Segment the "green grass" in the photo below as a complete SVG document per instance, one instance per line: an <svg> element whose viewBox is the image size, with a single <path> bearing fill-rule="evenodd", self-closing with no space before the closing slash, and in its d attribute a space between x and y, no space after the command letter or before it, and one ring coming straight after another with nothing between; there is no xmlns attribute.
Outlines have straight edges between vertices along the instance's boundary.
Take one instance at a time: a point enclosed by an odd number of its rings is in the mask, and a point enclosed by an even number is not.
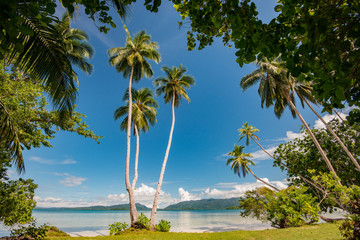
<svg viewBox="0 0 360 240"><path fill-rule="evenodd" d="M176 233L172 232L166 233L142 231L125 233L119 236L79 237L74 238L68 237L53 237L48 239L55 240L62 240L66 239L79 240L88 240L93 239L108 240L135 239L133 240L160 239L182 240L211 239L215 240L222 239L233 239L240 240L244 239L257 240L269 240L273 239L279 240L320 239L341 239L340 233L338 229L340 223L328 223L324 224L320 224L295 228L262 230L252 231L236 231L212 233Z"/></svg>

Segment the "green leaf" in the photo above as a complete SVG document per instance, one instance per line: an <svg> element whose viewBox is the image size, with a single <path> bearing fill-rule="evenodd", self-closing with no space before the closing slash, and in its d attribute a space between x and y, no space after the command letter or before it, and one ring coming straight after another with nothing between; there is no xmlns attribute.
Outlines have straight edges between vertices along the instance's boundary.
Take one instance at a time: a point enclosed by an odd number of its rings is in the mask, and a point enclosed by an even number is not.
<svg viewBox="0 0 360 240"><path fill-rule="evenodd" d="M341 101L345 100L345 95L344 90L341 86L337 86L337 89L335 90L335 94L337 98Z"/></svg>
<svg viewBox="0 0 360 240"><path fill-rule="evenodd" d="M276 11L274 12L278 12L282 11L282 7L283 9L282 5L276 5L274 9Z"/></svg>

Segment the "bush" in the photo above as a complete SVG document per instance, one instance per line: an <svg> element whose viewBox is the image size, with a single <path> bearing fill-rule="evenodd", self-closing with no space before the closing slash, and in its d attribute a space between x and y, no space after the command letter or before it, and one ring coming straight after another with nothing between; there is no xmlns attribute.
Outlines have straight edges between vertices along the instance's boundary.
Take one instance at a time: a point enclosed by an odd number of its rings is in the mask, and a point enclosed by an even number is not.
<svg viewBox="0 0 360 240"><path fill-rule="evenodd" d="M68 234L58 229L57 227L53 226L47 226L45 227L46 231L46 237L54 237L69 236Z"/></svg>
<svg viewBox="0 0 360 240"><path fill-rule="evenodd" d="M48 230L48 226L45 224L42 225L38 227L36 227L36 223L34 222L27 226L21 226L20 228L11 230L11 236L13 237L17 236L18 237L29 237L34 239L35 240L39 240L44 239Z"/></svg>
<svg viewBox="0 0 360 240"><path fill-rule="evenodd" d="M136 227L140 229L145 229L150 230L151 224L150 226L150 221L146 216L145 214L141 213L138 218L138 220L136 224Z"/></svg>
<svg viewBox="0 0 360 240"><path fill-rule="evenodd" d="M170 222L163 219L161 219L159 223L155 225L155 229L156 231L165 232L169 232L170 228L171 228L171 224Z"/></svg>
<svg viewBox="0 0 360 240"><path fill-rule="evenodd" d="M120 223L122 222L116 222L114 223L109 225L110 236L116 235L120 235L123 232L128 228L128 224L126 222Z"/></svg>

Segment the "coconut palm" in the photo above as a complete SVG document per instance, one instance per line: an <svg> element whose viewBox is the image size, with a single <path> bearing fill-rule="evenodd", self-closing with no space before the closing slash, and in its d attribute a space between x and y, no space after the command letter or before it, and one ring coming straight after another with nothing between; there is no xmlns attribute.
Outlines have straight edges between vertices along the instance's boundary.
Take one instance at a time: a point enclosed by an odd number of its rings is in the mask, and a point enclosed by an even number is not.
<svg viewBox="0 0 360 240"><path fill-rule="evenodd" d="M70 116L76 97L76 87L78 80L75 72L72 66L77 66L83 71L90 74L92 70L92 65L86 61L93 56L93 50L91 45L87 43L88 37L84 31L70 27L70 18L68 14L64 14L61 20L52 25L44 26L36 26L36 19L29 19L24 22L33 28L34 36L24 38L26 51L17 55L14 51L11 55L7 56L9 61L29 75L31 79L42 82L49 94L54 106L58 108L60 112L60 117L63 119ZM18 137L16 128L13 123L9 111L4 104L0 103L1 118L0 119L0 134L4 143L17 167L17 171L20 173L25 170L25 167L22 155L22 148ZM42 65L43 69L38 69L38 65ZM4 41L0 41L0 45L5 44ZM32 55L34 51L38 56ZM20 34L18 38L23 38Z"/></svg>
<svg viewBox="0 0 360 240"><path fill-rule="evenodd" d="M133 111L132 116L133 127L133 131L136 136L136 153L135 157L134 178L132 183L132 187L134 190L138 177L138 170L139 148L139 136L140 132L146 133L149 129L149 125L153 126L156 122L156 117L157 113L156 108L158 108L158 102L154 99L153 92L148 88L138 90L132 89L132 99L133 103L132 107ZM128 97L129 93L127 89L123 99L126 103L125 106L120 107L115 111L114 116L115 120L124 117L124 118L120 125L120 129L123 131L127 130L128 119L127 115L129 111L128 102Z"/></svg>
<svg viewBox="0 0 360 240"><path fill-rule="evenodd" d="M239 141L246 137L246 145L249 145L250 143L250 139L252 139L267 155L271 158L276 161L275 157L263 148L263 147L258 141L261 139L253 133L258 132L260 130L248 124L248 122L247 122L243 124L242 128L238 129L238 130L240 133ZM318 189L318 190L323 191L317 184L311 181L300 175L298 175L301 179ZM286 168L288 168L289 167L280 160L280 162L279 163Z"/></svg>
<svg viewBox="0 0 360 240"><path fill-rule="evenodd" d="M88 42L89 37L88 37L87 33L79 29L70 27L70 23L71 17L67 11L62 17L60 21L55 24L55 27L60 34L61 34L63 43L65 47L67 57L70 61L72 65L77 67L85 73L90 74L93 70L93 66L86 60L92 58L94 51L92 47ZM73 73L76 81L77 80L75 71Z"/></svg>
<svg viewBox="0 0 360 240"><path fill-rule="evenodd" d="M231 168L234 172L236 174L240 177L241 177L241 172L243 177L244 177L250 172L255 178L263 183L268 186L276 190L276 191L280 191L279 189L263 180L257 177L251 170L249 166L255 166L254 162L249 159L253 156L249 153L245 153L243 152L244 146L238 146L235 144L233 151L230 152L226 155L231 156L227 161L226 165L227 165L231 164Z"/></svg>
<svg viewBox="0 0 360 240"><path fill-rule="evenodd" d="M126 26L124 24L124 28L127 34L125 47L118 47L107 50L110 57L109 61L111 65L115 67L117 71L123 73L124 78L129 78L128 89L132 89L132 81L138 82L144 77L151 77L153 74L153 70L147 60L154 60L157 64L160 60L160 54L158 51L158 44L155 42L151 42L151 36L144 31L141 31L132 38ZM135 226L138 218L134 196L134 191L130 183L129 176L130 152L131 123L132 121L132 94L129 90L128 103L129 108L128 113L127 138L127 151L126 155L125 178L126 189L127 189L129 196L131 226Z"/></svg>
<svg viewBox="0 0 360 240"><path fill-rule="evenodd" d="M271 62L266 59L257 62L258 67L260 68L242 78L240 85L244 91L245 90L260 81L258 92L261 98L261 106L265 103L266 107L270 107L275 100L274 111L277 117L281 116L285 108L290 105L290 109L294 118L297 115L302 122L315 144L331 172L337 177L337 175L331 163L317 140L295 105L294 90L295 86L294 82L294 78L288 78L287 73L281 66L280 61L275 61ZM298 83L296 87L298 88L302 84ZM305 89L307 86L302 85Z"/></svg>
<svg viewBox="0 0 360 240"><path fill-rule="evenodd" d="M154 86L157 87L155 92L157 96L164 95L165 103L171 103L172 107L172 123L168 143L157 187L155 195L151 214L150 223L153 229L154 228L159 195L162 184L163 178L168 157L171 145L174 127L175 121L175 107L179 107L182 102L182 98L183 98L190 102L186 89L188 89L195 84L194 78L190 76L184 74L188 71L181 65L177 68L174 66L170 68L166 66L161 69L166 75L166 77L160 77L154 80Z"/></svg>

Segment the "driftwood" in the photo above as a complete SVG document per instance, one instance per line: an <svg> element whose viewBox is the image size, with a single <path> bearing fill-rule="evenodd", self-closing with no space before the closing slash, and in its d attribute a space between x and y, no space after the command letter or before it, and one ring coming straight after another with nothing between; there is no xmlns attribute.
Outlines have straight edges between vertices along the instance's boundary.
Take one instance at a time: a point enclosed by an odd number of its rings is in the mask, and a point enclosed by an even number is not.
<svg viewBox="0 0 360 240"><path fill-rule="evenodd" d="M320 218L326 222L330 223L336 221L344 220L346 218L342 217L344 218L328 218L322 215L319 215Z"/></svg>

